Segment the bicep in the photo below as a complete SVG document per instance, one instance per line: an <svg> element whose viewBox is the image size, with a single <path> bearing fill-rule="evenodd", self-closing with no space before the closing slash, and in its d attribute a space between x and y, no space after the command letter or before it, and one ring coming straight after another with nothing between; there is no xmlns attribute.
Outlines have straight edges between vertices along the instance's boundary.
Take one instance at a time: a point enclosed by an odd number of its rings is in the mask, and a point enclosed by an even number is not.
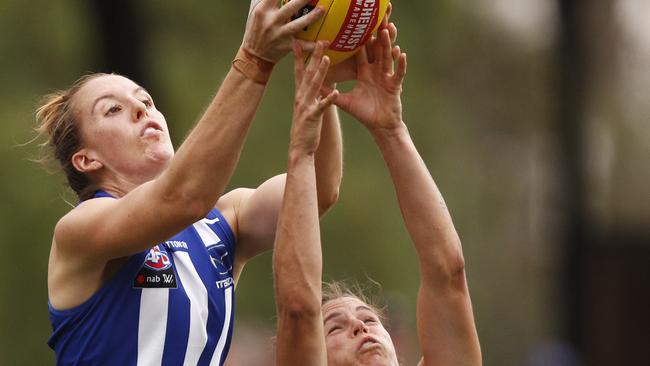
<svg viewBox="0 0 650 366"><path fill-rule="evenodd" d="M245 261L272 248L275 236L277 222L281 206L285 183L286 175L282 174L271 178L263 183L256 189L239 189L236 197L229 198L233 204L233 211L236 217L237 253L238 260Z"/></svg>
<svg viewBox="0 0 650 366"><path fill-rule="evenodd" d="M481 365L480 347L473 317L470 297L463 274L463 283L443 288L442 286L437 288L423 284L420 288L418 295L417 310L417 325L420 344L423 355L422 365Z"/></svg>

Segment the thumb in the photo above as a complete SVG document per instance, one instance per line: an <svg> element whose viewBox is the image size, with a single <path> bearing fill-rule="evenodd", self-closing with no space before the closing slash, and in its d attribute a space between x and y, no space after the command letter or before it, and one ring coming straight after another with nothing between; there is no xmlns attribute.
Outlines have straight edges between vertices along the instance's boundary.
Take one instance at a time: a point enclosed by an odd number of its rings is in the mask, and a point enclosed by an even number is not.
<svg viewBox="0 0 650 366"><path fill-rule="evenodd" d="M325 84L321 86L320 91L320 96L324 98L326 97L335 90L335 87L329 85L325 85Z"/></svg>
<svg viewBox="0 0 650 366"><path fill-rule="evenodd" d="M350 108L352 105L352 96L348 93L340 93L333 99L333 104L340 108L348 113L350 113Z"/></svg>

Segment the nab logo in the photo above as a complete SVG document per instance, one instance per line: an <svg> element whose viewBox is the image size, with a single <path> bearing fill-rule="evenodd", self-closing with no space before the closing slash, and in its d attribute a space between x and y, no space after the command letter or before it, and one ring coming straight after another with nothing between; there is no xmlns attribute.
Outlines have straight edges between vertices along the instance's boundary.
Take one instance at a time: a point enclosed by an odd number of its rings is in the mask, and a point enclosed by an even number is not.
<svg viewBox="0 0 650 366"><path fill-rule="evenodd" d="M171 262L168 255L160 250L158 245L150 250L145 259L144 266L151 269L158 271L166 270L171 267Z"/></svg>
<svg viewBox="0 0 650 366"><path fill-rule="evenodd" d="M158 245L148 251L144 259L144 262L141 268L133 279L133 288L163 288L174 289L178 288L175 271L172 265L172 259L167 251L168 249L162 245Z"/></svg>

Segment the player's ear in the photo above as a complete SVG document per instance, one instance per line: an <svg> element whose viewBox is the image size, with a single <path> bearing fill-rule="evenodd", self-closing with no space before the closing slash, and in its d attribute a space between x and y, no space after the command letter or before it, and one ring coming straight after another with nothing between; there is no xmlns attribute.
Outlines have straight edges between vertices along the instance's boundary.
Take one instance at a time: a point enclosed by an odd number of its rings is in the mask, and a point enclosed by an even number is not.
<svg viewBox="0 0 650 366"><path fill-rule="evenodd" d="M90 173L98 170L102 168L103 164L98 160L93 157L94 154L88 149L82 148L74 154L71 158L71 162L75 169L82 173Z"/></svg>

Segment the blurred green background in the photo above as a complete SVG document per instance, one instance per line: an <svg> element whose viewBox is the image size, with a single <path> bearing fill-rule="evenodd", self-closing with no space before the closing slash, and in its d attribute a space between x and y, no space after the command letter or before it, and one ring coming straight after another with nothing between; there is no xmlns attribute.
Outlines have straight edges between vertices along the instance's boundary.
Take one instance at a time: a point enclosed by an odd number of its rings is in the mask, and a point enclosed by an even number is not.
<svg viewBox="0 0 650 366"><path fill-rule="evenodd" d="M606 0L601 2L550 0L415 0L394 2L393 20L399 27L398 43L410 57L403 97L405 119L420 151L445 197L463 242L476 321L486 365L603 365L648 363L642 354L650 341L647 330L650 325L650 197L648 193L650 145L648 89L650 85L650 30L643 17L650 9L643 0ZM28 143L34 136L34 111L42 95L67 86L87 71L120 71L149 89L171 128L174 142L178 147L216 91L240 43L249 6L246 0L197 1L3 0L0 4L0 195L0 243L4 259L0 271L0 365L54 365L53 352L45 345L50 332L47 310L47 262L53 227L74 201L61 176L46 173L33 159L39 156L37 143ZM374 144L360 125L342 113L345 148L344 179L339 202L322 220L325 275L331 279L353 278L379 281L392 318L391 329L405 365L415 365L419 359L415 334L415 299L418 286L417 262L401 219L388 175ZM293 90L291 62L288 57L276 67L230 187L253 187L285 169ZM247 267L237 288L236 329L230 365L271 365L274 308L269 253L253 260Z"/></svg>

